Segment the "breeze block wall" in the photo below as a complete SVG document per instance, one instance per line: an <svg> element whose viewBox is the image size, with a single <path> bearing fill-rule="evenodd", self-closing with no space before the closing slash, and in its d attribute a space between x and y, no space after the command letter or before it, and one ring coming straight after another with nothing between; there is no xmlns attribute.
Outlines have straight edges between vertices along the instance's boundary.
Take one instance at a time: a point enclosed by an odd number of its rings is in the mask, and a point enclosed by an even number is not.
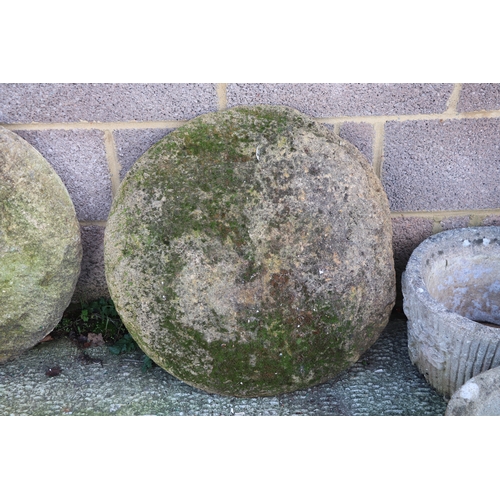
<svg viewBox="0 0 500 500"><path fill-rule="evenodd" d="M398 282L413 249L426 238L439 231L467 226L500 225L500 84L240 84L208 83L204 84L0 84L0 124L25 138L50 162L65 184L73 200L81 227L84 250L82 270L73 301L86 301L109 295L105 281L103 259L103 237L110 206L124 176L141 154L157 141L195 116L240 105L274 104L293 107L329 127L356 146L366 157L381 180L388 196L392 213L393 243Z"/></svg>

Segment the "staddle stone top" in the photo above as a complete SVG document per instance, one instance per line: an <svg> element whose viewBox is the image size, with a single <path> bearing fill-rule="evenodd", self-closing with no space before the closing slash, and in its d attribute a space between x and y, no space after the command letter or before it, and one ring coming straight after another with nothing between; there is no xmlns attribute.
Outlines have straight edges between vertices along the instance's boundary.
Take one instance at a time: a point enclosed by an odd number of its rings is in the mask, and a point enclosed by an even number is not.
<svg viewBox="0 0 500 500"><path fill-rule="evenodd" d="M262 396L287 392L324 382L352 364L376 340L387 323L395 298L391 221L387 199L380 182L361 153L330 130L291 108L276 106L237 107L197 117L159 141L141 157L126 176L112 207L105 234L105 260L107 281L112 298L128 330L148 356L179 379L206 391L238 396Z"/></svg>
<svg viewBox="0 0 500 500"><path fill-rule="evenodd" d="M23 139L7 129L0 127L0 362L10 359L36 344L56 326L70 301L79 275L82 255L79 226L72 202L66 189L58 175L42 155Z"/></svg>

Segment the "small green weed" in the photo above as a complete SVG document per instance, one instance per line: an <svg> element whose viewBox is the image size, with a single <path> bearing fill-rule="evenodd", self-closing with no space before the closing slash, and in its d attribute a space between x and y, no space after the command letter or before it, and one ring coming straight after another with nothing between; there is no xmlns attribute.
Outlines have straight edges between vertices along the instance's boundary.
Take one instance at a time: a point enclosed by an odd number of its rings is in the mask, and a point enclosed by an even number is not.
<svg viewBox="0 0 500 500"><path fill-rule="evenodd" d="M117 355L125 353L132 352L138 350L138 346L130 334L126 333L121 339L116 342L113 346L109 347L109 351L113 354Z"/></svg>
<svg viewBox="0 0 500 500"><path fill-rule="evenodd" d="M144 372L152 368L156 365L147 355L144 355L143 363L141 368L142 372Z"/></svg>
<svg viewBox="0 0 500 500"><path fill-rule="evenodd" d="M97 334L102 334L102 339L109 346L108 348L111 353L117 355L131 352L140 351L140 349L135 341L127 331L118 314L112 300L108 298L101 298L88 303L81 303L79 308L75 307L69 308L60 322L53 332L53 338L62 335L67 335L81 347L89 347L88 336L89 333ZM144 372L151 368L156 364L148 357L145 354L141 369Z"/></svg>
<svg viewBox="0 0 500 500"><path fill-rule="evenodd" d="M89 319L89 313L88 309L83 309L81 313L81 318L84 323L87 323Z"/></svg>
<svg viewBox="0 0 500 500"><path fill-rule="evenodd" d="M92 328L94 333L101 333L106 341L115 341L122 337L126 331L122 322L111 299L101 298L88 304L82 302L80 317L81 321L87 326L92 322Z"/></svg>
<svg viewBox="0 0 500 500"><path fill-rule="evenodd" d="M113 343L120 339L126 333L126 329L119 316L111 299L101 298L89 303L81 303L80 307L73 305L66 311L61 321L54 330L54 335L71 335L86 336L88 333L101 334L103 339L106 343Z"/></svg>
<svg viewBox="0 0 500 500"><path fill-rule="evenodd" d="M126 333L123 337L112 346L108 348L111 353L117 355L130 352L140 351L140 349L135 341L130 334ZM150 369L155 365L153 361L145 354L142 362L141 371L145 372Z"/></svg>

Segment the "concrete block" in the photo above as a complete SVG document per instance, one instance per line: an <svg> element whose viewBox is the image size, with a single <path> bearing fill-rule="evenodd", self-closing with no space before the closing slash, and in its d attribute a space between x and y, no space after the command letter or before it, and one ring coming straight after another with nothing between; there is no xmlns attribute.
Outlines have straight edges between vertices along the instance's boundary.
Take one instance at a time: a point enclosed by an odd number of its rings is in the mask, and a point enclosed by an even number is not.
<svg viewBox="0 0 500 500"><path fill-rule="evenodd" d="M344 138L352 144L356 146L369 162L373 163L373 149L374 131L372 125L365 123L345 122L340 125L338 133L340 137ZM334 125L326 123L322 125L332 131L336 130L335 129Z"/></svg>
<svg viewBox="0 0 500 500"><path fill-rule="evenodd" d="M111 182L107 162L104 143L104 132L96 130L47 130L45 131L17 131L16 133L33 145L47 160L57 172L68 190L76 209L77 217L80 221L106 220L110 209L112 200L111 189Z"/></svg>
<svg viewBox="0 0 500 500"><path fill-rule="evenodd" d="M415 217L397 217L392 218L393 236L393 247L396 271L399 275L403 272L414 249L423 241L432 235L433 223L431 219Z"/></svg>
<svg viewBox="0 0 500 500"><path fill-rule="evenodd" d="M0 123L55 122L94 121L106 122L113 121L129 121L186 120L201 114L218 110L218 101L215 84L169 84L165 83L141 84L126 84L122 83L110 84L52 84L9 84L0 84Z"/></svg>
<svg viewBox="0 0 500 500"><path fill-rule="evenodd" d="M327 123L322 123L324 124L320 124L324 127L328 129L333 132L335 131L335 126L333 124Z"/></svg>
<svg viewBox="0 0 500 500"><path fill-rule="evenodd" d="M500 226L500 215L492 215L486 217L483 222L483 226Z"/></svg>
<svg viewBox="0 0 500 500"><path fill-rule="evenodd" d="M412 217L399 217L392 218L393 238L393 247L396 277L396 310L401 310L403 301L401 285L401 278L410 257L415 248L423 241L432 235L433 223L431 219Z"/></svg>
<svg viewBox="0 0 500 500"><path fill-rule="evenodd" d="M459 120L406 121L402 122L392 121L386 123L385 130L384 160L382 170L382 180L393 211L484 209L500 207L500 183L491 181L500 178L500 119L463 119Z"/></svg>
<svg viewBox="0 0 500 500"><path fill-rule="evenodd" d="M466 84L463 84L460 94L459 101L457 105L457 111L461 112L490 110L496 110L500 109L500 84L496 83L470 83Z"/></svg>
<svg viewBox="0 0 500 500"><path fill-rule="evenodd" d="M109 293L105 277L104 262L104 236L105 228L100 226L85 226L81 228L83 255L81 269L81 273L71 302L88 302L101 297L109 297Z"/></svg>
<svg viewBox="0 0 500 500"><path fill-rule="evenodd" d="M373 151L374 131L373 126L367 123L362 123L346 122L341 124L339 135L353 144L360 150L370 163L372 163L373 157Z"/></svg>
<svg viewBox="0 0 500 500"><path fill-rule="evenodd" d="M132 130L120 130L114 131L114 137L119 161L121 166L120 175L121 181L126 174L141 155L154 144L174 129L134 129Z"/></svg>
<svg viewBox="0 0 500 500"><path fill-rule="evenodd" d="M240 105L271 104L290 106L311 116L317 117L384 115L430 113L439 113L445 111L447 107L447 102L453 89L453 84L335 84L264 84L253 83L249 84L227 84L227 101L229 107Z"/></svg>
<svg viewBox="0 0 500 500"><path fill-rule="evenodd" d="M454 217L449 217L441 221L440 224L443 230L448 230L461 228L465 228L469 226L470 218L469 216L456 216Z"/></svg>

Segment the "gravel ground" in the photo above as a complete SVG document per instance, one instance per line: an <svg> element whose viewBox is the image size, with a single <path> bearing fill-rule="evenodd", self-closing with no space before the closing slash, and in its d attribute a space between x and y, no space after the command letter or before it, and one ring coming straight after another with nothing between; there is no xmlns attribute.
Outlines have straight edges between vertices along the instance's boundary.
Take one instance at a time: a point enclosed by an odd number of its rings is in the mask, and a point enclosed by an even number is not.
<svg viewBox="0 0 500 500"><path fill-rule="evenodd" d="M0 415L164 415L206 416L217 415L251 416L264 415L282 416L297 415L351 416L398 415L444 415L447 402L430 387L408 358L406 322L403 318L393 318L376 343L358 362L336 379L308 389L274 397L238 398L210 394L187 385L156 366L142 372L143 354L138 352L118 355L111 354L106 346L80 349L67 338L63 338L39 344L16 359L0 366ZM47 369L56 367L62 370L58 376L46 376ZM84 359L83 353L94 360Z"/></svg>

